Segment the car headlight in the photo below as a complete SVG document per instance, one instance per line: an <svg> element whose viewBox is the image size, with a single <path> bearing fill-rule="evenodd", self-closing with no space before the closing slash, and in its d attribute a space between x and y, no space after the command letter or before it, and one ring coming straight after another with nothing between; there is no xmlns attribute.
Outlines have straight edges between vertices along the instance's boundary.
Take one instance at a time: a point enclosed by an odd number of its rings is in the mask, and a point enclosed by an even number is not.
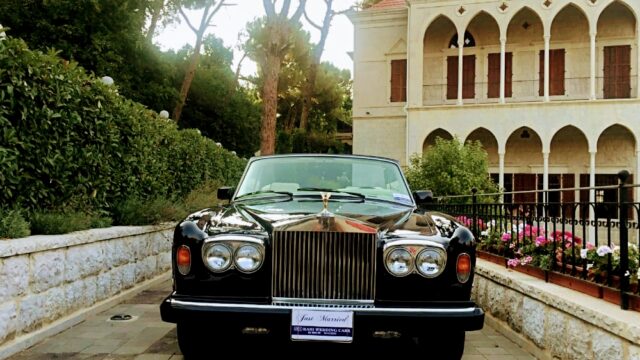
<svg viewBox="0 0 640 360"><path fill-rule="evenodd" d="M443 251L435 249L429 248L425 248L420 252L416 258L416 266L420 274L426 277L431 278L435 277L441 274L445 268L446 260L446 255Z"/></svg>
<svg viewBox="0 0 640 360"><path fill-rule="evenodd" d="M232 262L232 253L228 246L221 244L215 244L208 247L203 254L203 259L205 264L208 268L214 272L222 272L228 269Z"/></svg>
<svg viewBox="0 0 640 360"><path fill-rule="evenodd" d="M400 277L405 276L409 274L413 271L413 258L411 254L406 249L402 248L398 248L393 250L386 256L385 263L387 269L392 275Z"/></svg>
<svg viewBox="0 0 640 360"><path fill-rule="evenodd" d="M243 245L236 250L234 259L236 268L240 271L246 273L250 273L254 272L258 270L262 264L263 260L263 255L255 246L251 245Z"/></svg>

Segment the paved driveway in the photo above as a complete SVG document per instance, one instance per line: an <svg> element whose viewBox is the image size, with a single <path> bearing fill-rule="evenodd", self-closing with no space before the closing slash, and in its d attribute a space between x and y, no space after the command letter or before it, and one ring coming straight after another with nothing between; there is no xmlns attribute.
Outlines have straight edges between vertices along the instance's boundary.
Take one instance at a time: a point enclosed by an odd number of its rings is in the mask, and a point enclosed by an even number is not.
<svg viewBox="0 0 640 360"><path fill-rule="evenodd" d="M135 297L93 317L12 357L11 359L130 359L155 360L182 359L177 343L175 325L161 322L158 303L170 292L171 284L170 280L140 293ZM467 333L464 359L505 359L536 359L517 345L498 333L492 328L485 324L484 330ZM346 355L340 345L330 348L324 346L312 349L314 353L325 351L333 357L342 357ZM409 344L386 344L384 350L411 351ZM134 317L128 321L110 321L111 316L125 313ZM271 353L282 355L282 348L264 346L264 355ZM359 349L353 354L354 358L362 357L363 352L377 352L384 349L368 349ZM240 354L243 348L234 344L222 344L227 350L237 349Z"/></svg>

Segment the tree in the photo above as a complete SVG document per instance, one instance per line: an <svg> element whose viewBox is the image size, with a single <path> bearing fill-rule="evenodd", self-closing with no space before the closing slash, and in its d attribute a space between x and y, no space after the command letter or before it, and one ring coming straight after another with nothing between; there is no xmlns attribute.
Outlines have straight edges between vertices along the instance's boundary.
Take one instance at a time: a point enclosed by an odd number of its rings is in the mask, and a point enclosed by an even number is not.
<svg viewBox="0 0 640 360"><path fill-rule="evenodd" d="M422 157L415 155L411 157L409 167L406 171L407 179L412 189L429 189L437 196L464 195L470 194L473 187L477 188L480 193L496 193L498 189L489 176L487 154L479 141L469 141L463 145L457 138L446 140L438 137L434 146L430 147Z"/></svg>
<svg viewBox="0 0 640 360"><path fill-rule="evenodd" d="M263 103L261 133L261 144L260 151L263 156L275 153L276 122L278 95L278 82L281 66L291 44L291 36L295 28L300 26L299 21L304 11L306 0L300 0L298 7L289 18L291 0L284 0L280 12L276 12L275 5L276 0L263 0L263 4L266 14L262 33L265 37L257 44L266 44L266 46L255 47L258 53L254 53L254 58L260 67L263 78L263 84L261 94Z"/></svg>
<svg viewBox="0 0 640 360"><path fill-rule="evenodd" d="M313 51L311 57L311 61L307 71L307 77L303 89L302 96L303 98L300 119L300 128L302 131L306 131L308 123L309 112L310 112L313 93L315 86L318 68L321 60L326 40L328 36L332 20L337 15L344 13L346 11L336 12L332 9L333 0L325 0L326 10L323 18L322 25L318 25L314 21L310 19L305 10L304 13L305 19L315 28L320 32L320 38L317 44L313 47Z"/></svg>
<svg viewBox="0 0 640 360"><path fill-rule="evenodd" d="M216 0L194 0L187 3L184 7L191 8L197 8L204 7L200 23L198 29L193 25L185 13L183 8L179 6L178 10L187 24L189 28L193 31L196 36L196 40L194 48L188 68L182 83L181 88L177 102L173 112L173 119L178 123L192 82L197 68L199 58L203 40L206 30L211 26L213 17L225 4L225 0L219 0L216 4Z"/></svg>
<svg viewBox="0 0 640 360"><path fill-rule="evenodd" d="M164 26L176 20L176 14L178 13L178 9L182 6L182 0L147 0L149 1L147 9L149 26L146 30L146 34L145 37L148 42L152 42L154 36L157 28L160 23Z"/></svg>

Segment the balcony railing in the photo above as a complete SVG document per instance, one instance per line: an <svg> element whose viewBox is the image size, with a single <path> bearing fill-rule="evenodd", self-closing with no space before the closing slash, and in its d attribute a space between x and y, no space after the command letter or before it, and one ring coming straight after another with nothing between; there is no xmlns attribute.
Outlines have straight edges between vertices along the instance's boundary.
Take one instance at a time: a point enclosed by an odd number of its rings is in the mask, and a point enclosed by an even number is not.
<svg viewBox="0 0 640 360"><path fill-rule="evenodd" d="M550 101L587 100L591 98L591 77L571 77L558 81L551 80L549 86ZM509 103L530 102L544 102L543 85L539 79L530 80L515 80L505 85L505 102ZM463 85L463 104L486 104L499 102L499 84L483 82L476 82L475 84ZM445 105L457 105L457 85L449 85L445 83L423 85L423 102L424 106ZM611 79L606 80L599 76L596 80L596 98L600 99L607 98L628 98L633 96L629 78Z"/></svg>
<svg viewBox="0 0 640 360"><path fill-rule="evenodd" d="M640 225L632 219L640 219L640 203L630 201L629 193L640 184L626 185L625 181L629 174L625 171L619 173L620 185L541 191L513 192L509 194L539 195L537 199L559 198L550 194L556 191L594 190L617 191L618 197L616 202L552 202L548 201L501 203L499 198L506 194L473 194L466 196L444 197L427 206L427 210L435 210L455 216L472 230L478 240L480 249L511 259L505 264L513 266L530 264L548 271L558 272L620 289L620 304L623 309L629 309L629 295L640 295L638 265L640 261ZM629 240L630 234L636 240Z"/></svg>

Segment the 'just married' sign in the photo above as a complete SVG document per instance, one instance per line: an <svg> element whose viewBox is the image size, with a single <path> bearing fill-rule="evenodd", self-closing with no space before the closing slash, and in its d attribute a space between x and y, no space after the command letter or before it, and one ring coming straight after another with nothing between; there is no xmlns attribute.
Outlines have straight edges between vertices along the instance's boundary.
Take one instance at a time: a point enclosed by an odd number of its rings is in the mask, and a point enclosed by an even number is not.
<svg viewBox="0 0 640 360"><path fill-rule="evenodd" d="M292 315L291 336L293 340L315 340L326 341L351 342L353 338L353 311L330 311L310 309L292 309Z"/></svg>

